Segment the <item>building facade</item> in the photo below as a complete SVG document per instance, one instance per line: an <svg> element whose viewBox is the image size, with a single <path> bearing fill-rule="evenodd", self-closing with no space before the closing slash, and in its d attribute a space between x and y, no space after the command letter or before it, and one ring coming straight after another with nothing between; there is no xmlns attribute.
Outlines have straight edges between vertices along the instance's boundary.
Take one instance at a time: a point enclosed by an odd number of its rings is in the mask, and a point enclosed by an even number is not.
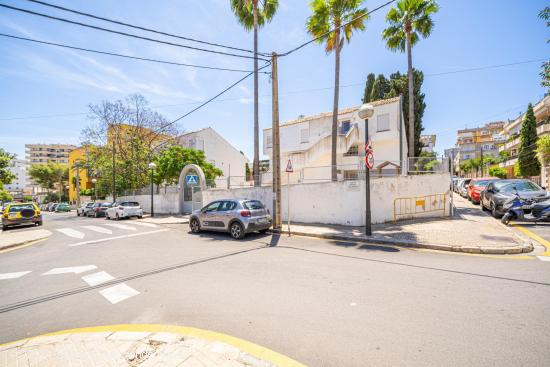
<svg viewBox="0 0 550 367"><path fill-rule="evenodd" d="M431 153L435 153L436 135L421 135L420 137L420 141L423 145L422 150L424 152Z"/></svg>
<svg viewBox="0 0 550 367"><path fill-rule="evenodd" d="M283 183L288 179L294 182L317 182L331 179L332 111L310 116L302 116L298 119L285 122L280 125L280 167L283 172L291 160L294 173L284 176ZM393 175L406 172L407 148L400 97L377 101L370 103L375 107L374 115L369 119L368 130L374 153L374 166L371 172L375 175ZM356 180L364 169L365 121L359 118L357 113L359 106L340 110L338 114L337 159L338 180ZM263 131L263 152L272 163L272 129L268 128ZM273 173L269 172L262 175L264 181L269 181Z"/></svg>
<svg viewBox="0 0 550 367"><path fill-rule="evenodd" d="M203 151L208 161L223 172L223 176L219 180L231 177L236 180L246 181L245 173L246 165L249 161L244 154L244 153L233 146L211 127L184 134L177 138L178 144L184 147Z"/></svg>
<svg viewBox="0 0 550 367"><path fill-rule="evenodd" d="M86 166L87 158L86 147L79 147L74 149L69 152L68 160L69 170L69 198L70 202L76 202L77 198L77 189L76 182L77 166L78 164L79 186L79 191L92 189L92 184L91 179L89 174L89 170Z"/></svg>
<svg viewBox="0 0 550 367"><path fill-rule="evenodd" d="M457 153L455 159L455 166L459 166L463 162L470 159L485 157L499 157L499 146L504 143L505 139L502 134L502 132L505 122L501 121L498 122L490 122L481 127L461 130L458 130L457 135L457 144L456 142Z"/></svg>
<svg viewBox="0 0 550 367"><path fill-rule="evenodd" d="M27 172L32 164L45 164L50 162L67 165L70 151L76 148L76 146L68 144L25 144L26 155L25 156L27 164ZM29 177L29 186L33 194L44 192L46 189L41 188Z"/></svg>
<svg viewBox="0 0 550 367"><path fill-rule="evenodd" d="M15 175L15 179L9 184L4 184L4 189L13 194L18 193L29 193L30 191L28 186L27 167L27 162L22 159L12 159L8 168L9 171Z"/></svg>
<svg viewBox="0 0 550 367"><path fill-rule="evenodd" d="M504 144L499 149L500 152L507 152L502 154L504 154L508 157L504 162L500 163L500 167L507 170L508 177L514 177L514 166L516 163L520 145L520 133L525 117L525 113L514 120L507 123L503 128L502 134L506 140ZM534 113L537 123L537 135L540 136L550 133L550 96L547 96L533 106ZM550 168L543 166L543 169L541 173L541 181L547 185L550 180Z"/></svg>

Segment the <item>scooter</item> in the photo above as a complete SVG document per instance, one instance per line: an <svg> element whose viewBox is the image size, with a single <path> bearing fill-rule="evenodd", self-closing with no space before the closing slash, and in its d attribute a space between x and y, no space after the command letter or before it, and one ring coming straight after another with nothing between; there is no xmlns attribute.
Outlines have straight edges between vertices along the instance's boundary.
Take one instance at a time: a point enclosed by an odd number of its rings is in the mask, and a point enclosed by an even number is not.
<svg viewBox="0 0 550 367"><path fill-rule="evenodd" d="M502 217L501 222L507 226L511 220L515 220L527 222L550 222L550 200L539 202L529 199L522 199L516 192L515 197L504 203L503 207L506 211L505 215ZM529 214L525 214L526 210L530 212Z"/></svg>

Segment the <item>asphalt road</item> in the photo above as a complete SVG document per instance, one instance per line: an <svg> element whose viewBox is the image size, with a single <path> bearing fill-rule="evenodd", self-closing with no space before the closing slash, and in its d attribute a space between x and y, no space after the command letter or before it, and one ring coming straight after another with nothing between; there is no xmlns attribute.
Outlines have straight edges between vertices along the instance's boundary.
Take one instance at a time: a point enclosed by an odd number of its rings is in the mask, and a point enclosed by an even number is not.
<svg viewBox="0 0 550 367"><path fill-rule="evenodd" d="M252 235L241 241L234 241L224 234L207 233L191 235L186 225L150 226L138 225L136 220L115 222L127 227L107 226L108 221L63 214L47 214L44 227L54 233L49 239L35 245L0 253L0 343L59 330L88 326L129 323L153 323L189 326L221 332L254 342L312 366L547 366L550 359L550 262L527 256L478 256L367 245L299 237ZM83 278L90 282L102 278L104 283L90 287ZM19 273L6 280L1 277L8 273Z"/></svg>

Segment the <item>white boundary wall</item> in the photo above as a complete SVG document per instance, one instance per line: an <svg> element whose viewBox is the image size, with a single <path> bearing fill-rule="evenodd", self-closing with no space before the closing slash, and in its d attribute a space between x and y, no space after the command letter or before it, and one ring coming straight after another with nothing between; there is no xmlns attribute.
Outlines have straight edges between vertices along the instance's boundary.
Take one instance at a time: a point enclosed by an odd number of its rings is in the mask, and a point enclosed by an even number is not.
<svg viewBox="0 0 550 367"><path fill-rule="evenodd" d="M291 222L337 224L356 226L365 225L365 188L364 181L340 181L332 182L290 185L290 200ZM392 221L394 217L393 208L394 199L399 198L422 196L437 194L449 193L450 181L450 174L430 174L424 175L375 178L371 179L371 215L373 223L380 223ZM215 200L236 198L261 200L269 209L272 214L272 187L246 187L230 189L211 189L203 192L203 205ZM155 195L155 213L178 214L178 193ZM150 195L145 195L120 197L119 200L131 200L138 201L147 213L150 208ZM282 220L287 221L288 185L282 185ZM427 217L434 217L441 216L443 212L434 212L421 215ZM450 208L447 204L445 215L449 215Z"/></svg>

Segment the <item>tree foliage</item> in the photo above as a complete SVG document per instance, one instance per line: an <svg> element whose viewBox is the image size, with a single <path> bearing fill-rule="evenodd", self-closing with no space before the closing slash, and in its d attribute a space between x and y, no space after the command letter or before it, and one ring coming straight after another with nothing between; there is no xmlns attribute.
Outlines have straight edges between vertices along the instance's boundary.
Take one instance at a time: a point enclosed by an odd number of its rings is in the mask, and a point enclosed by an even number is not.
<svg viewBox="0 0 550 367"><path fill-rule="evenodd" d="M502 179L506 179L507 177L507 173L506 169L498 167L490 167L489 170L489 175L492 177L497 177Z"/></svg>
<svg viewBox="0 0 550 367"><path fill-rule="evenodd" d="M379 75L375 78L373 73L368 75L363 98L363 102L370 102L382 99L396 97L402 95L402 110L405 121L408 121L409 113L408 83L407 75L397 72L390 75L389 81L383 75ZM414 69L413 73L414 79L414 102L415 124L415 149L414 156L419 157L422 151L422 144L420 139L423 129L423 116L426 108L425 99L425 94L421 92L424 78L423 72ZM409 130L409 125L405 124L406 135L408 138ZM369 80L375 80L370 83Z"/></svg>
<svg viewBox="0 0 550 367"><path fill-rule="evenodd" d="M550 135L544 135L540 137L539 137L537 141L537 152L542 161L545 165L550 165Z"/></svg>
<svg viewBox="0 0 550 367"><path fill-rule="evenodd" d="M49 162L45 164L32 164L27 174L35 180L37 184L44 188L49 190L56 189L61 193L63 193L65 187L68 182L68 167L69 166L57 163Z"/></svg>
<svg viewBox="0 0 550 367"><path fill-rule="evenodd" d="M536 128L536 120L533 109L532 104L529 103L525 116L520 133L520 144L518 158L519 175L526 177L539 175L540 173L541 166L537 156L537 140L538 138Z"/></svg>
<svg viewBox="0 0 550 367"><path fill-rule="evenodd" d="M189 164L197 164L204 172L206 180L212 180L223 174L223 172L207 161L203 151L187 148L177 145L171 145L160 152L155 159L155 162L157 166L154 173L154 181L157 185L166 184L175 184L178 182L179 176L183 168Z"/></svg>
<svg viewBox="0 0 550 367"><path fill-rule="evenodd" d="M179 131L177 126L149 107L148 101L141 95L133 94L123 100L105 101L99 104L89 106L92 123L82 131L82 144L86 147L90 177L97 179L96 188L99 197L112 193L113 171L117 194L122 194L125 190L141 188L149 183L148 165L154 158L157 151L167 144L173 143Z"/></svg>
<svg viewBox="0 0 550 367"><path fill-rule="evenodd" d="M10 202L14 199L13 198L6 190L0 188L0 202Z"/></svg>
<svg viewBox="0 0 550 367"><path fill-rule="evenodd" d="M254 27L254 6L257 6L257 25L261 27L270 22L276 13L278 6L278 0L230 0L231 8L240 24L248 31L252 30Z"/></svg>
<svg viewBox="0 0 550 367"><path fill-rule="evenodd" d="M550 62L548 60L542 64L542 69L540 73L541 79L541 86L548 88L548 93L550 93ZM546 26L550 28L550 7L546 6L539 14L539 17L546 22ZM550 39L548 39L546 43L550 43Z"/></svg>
<svg viewBox="0 0 550 367"><path fill-rule="evenodd" d="M6 151L2 148L0 148L0 190L4 184L8 184L12 182L12 180L16 177L9 169L10 163L16 156Z"/></svg>

